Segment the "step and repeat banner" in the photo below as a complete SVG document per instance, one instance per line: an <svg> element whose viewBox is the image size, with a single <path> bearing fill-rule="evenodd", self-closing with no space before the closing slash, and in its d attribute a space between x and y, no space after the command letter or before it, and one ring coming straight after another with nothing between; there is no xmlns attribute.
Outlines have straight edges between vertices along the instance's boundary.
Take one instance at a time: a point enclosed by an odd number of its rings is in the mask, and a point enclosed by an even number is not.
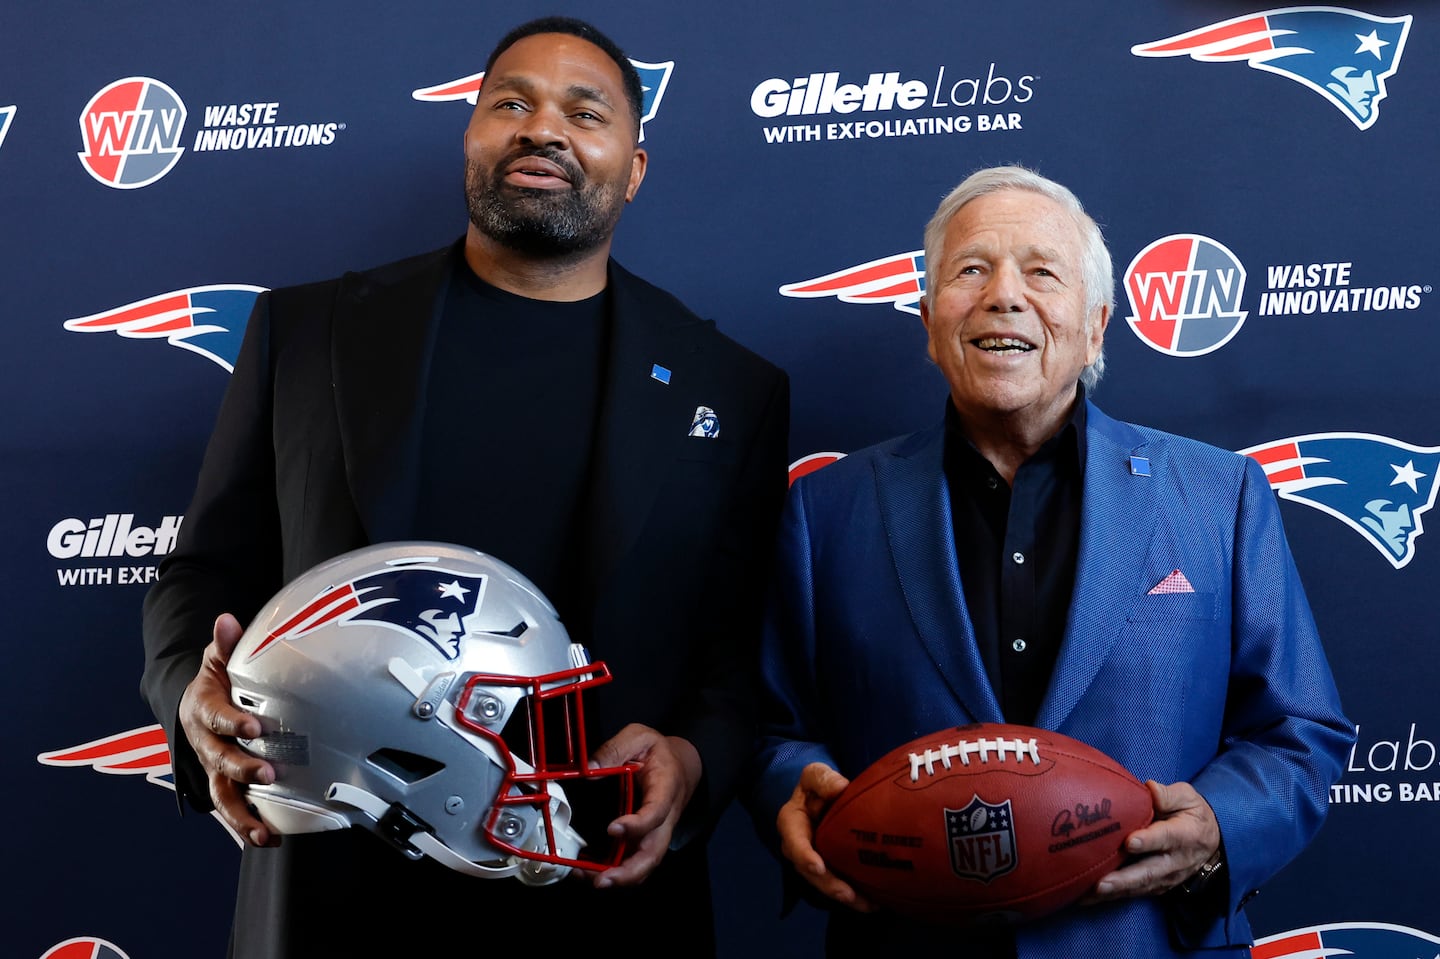
<svg viewBox="0 0 1440 959"><path fill-rule="evenodd" d="M1251 903L1260 958L1341 955L1426 959L1440 952L1433 862L1440 858L1440 654L1433 601L1440 592L1440 543L1424 535L1440 477L1440 299L1440 5L1424 0L1317 7L1189 0L755 3L557 2L544 10L459 0L221 5L18 0L0 14L0 330L0 477L6 667L3 671L7 907L0 954L19 957L201 957L223 955L239 848L214 817L177 814L164 737L139 697L141 600L181 526L206 438L257 293L440 247L464 232L461 141L487 51L514 24L545 12L580 15L613 35L644 73L648 179L621 222L615 256L790 372L793 388L792 460L803 470L939 418L946 386L924 353L921 230L942 195L977 167L1021 162L1073 188L1102 225L1116 264L1117 300L1097 402L1112 414L1252 455L1265 465L1358 739L1318 840ZM723 955L819 955L821 916L809 908L781 920L777 870L732 808L713 847Z"/></svg>

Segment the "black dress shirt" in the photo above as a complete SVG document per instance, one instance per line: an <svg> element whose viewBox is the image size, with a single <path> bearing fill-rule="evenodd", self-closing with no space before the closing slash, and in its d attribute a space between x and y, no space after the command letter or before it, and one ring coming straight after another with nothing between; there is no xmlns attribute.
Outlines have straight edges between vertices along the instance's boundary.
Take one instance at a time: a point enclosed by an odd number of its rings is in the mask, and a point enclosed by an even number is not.
<svg viewBox="0 0 1440 959"><path fill-rule="evenodd" d="M959 569L964 595L983 660L1007 722L1031 725L1035 722L1055 665L1073 592L1079 543L1085 445L1085 397L1082 389L1067 424L1019 467L1010 486L964 435L954 406L947 398L944 462Z"/></svg>

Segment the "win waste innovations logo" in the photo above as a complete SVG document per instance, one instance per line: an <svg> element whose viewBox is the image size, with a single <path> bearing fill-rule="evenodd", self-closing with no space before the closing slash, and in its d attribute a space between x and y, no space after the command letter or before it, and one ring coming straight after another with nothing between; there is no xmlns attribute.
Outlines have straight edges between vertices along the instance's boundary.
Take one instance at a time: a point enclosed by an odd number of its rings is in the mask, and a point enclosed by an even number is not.
<svg viewBox="0 0 1440 959"><path fill-rule="evenodd" d="M95 94L86 105L79 118L84 149L78 156L86 171L101 184L118 189L137 189L153 183L170 172L184 152L182 136L187 114L185 104L172 88L160 81L146 77L129 77L111 82Z"/></svg>
<svg viewBox="0 0 1440 959"><path fill-rule="evenodd" d="M177 92L161 80L136 76L113 81L94 94L79 116L83 150L77 154L86 172L103 186L130 191L151 185L172 171L187 149L184 130L190 112ZM203 123L189 142L189 151L203 153L332 145L346 124L338 122L281 123L279 102L247 102L206 105L202 111Z"/></svg>
<svg viewBox="0 0 1440 959"><path fill-rule="evenodd" d="M1122 279L1133 311L1126 321L1143 343L1160 352L1177 357L1199 356L1215 351L1231 340L1239 331L1248 313L1240 307L1246 280L1245 266L1225 245L1209 237L1192 234L1176 234L1157 239L1138 253L1128 266Z"/></svg>

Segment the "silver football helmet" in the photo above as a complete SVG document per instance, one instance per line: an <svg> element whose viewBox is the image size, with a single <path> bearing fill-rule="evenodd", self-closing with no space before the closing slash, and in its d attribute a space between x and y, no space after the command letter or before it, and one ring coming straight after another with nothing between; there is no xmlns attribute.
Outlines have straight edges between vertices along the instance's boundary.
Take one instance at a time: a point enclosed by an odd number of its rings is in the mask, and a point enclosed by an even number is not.
<svg viewBox="0 0 1440 959"><path fill-rule="evenodd" d="M634 810L632 767L590 769L584 726L583 692L610 681L608 670L570 640L552 605L526 577L494 557L460 546L430 542L400 542L365 547L321 564L293 580L264 607L247 629L228 663L234 703L260 717L263 734L240 745L275 765L276 782L247 789L262 821L282 835L360 826L381 835L412 858L428 856L457 871L483 877L515 877L533 886L554 882L576 868L598 870L617 863L625 850L614 847L603 861L580 857L585 841L572 825L572 808L561 783L610 778L618 816Z"/></svg>

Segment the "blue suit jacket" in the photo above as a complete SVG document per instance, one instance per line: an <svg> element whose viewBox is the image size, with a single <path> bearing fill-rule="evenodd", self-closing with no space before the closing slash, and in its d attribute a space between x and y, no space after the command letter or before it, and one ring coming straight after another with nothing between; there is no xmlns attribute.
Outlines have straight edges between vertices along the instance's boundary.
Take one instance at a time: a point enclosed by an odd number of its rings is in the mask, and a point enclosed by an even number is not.
<svg viewBox="0 0 1440 959"><path fill-rule="evenodd" d="M1230 870L1229 908L1197 934L1181 936L1156 898L1068 910L1018 931L1020 959L1094 954L1104 943L1123 943L1134 956L1178 956L1186 946L1239 947L1251 939L1242 906L1248 896L1301 850L1320 826L1354 729L1344 715L1283 531L1278 508L1261 469L1250 459L1187 439L1110 419L1092 405L1089 409L1077 578L1063 643L1036 725L1070 735L1110 754L1142 780L1191 782L1218 817ZM787 501L764 651L767 712L751 809L762 829L770 828L807 762L824 761L851 778L896 745L948 726L1004 719L984 667L965 605L942 466L943 428L939 426L855 453L796 482ZM1178 568L1195 591L1152 595L1149 591Z"/></svg>

